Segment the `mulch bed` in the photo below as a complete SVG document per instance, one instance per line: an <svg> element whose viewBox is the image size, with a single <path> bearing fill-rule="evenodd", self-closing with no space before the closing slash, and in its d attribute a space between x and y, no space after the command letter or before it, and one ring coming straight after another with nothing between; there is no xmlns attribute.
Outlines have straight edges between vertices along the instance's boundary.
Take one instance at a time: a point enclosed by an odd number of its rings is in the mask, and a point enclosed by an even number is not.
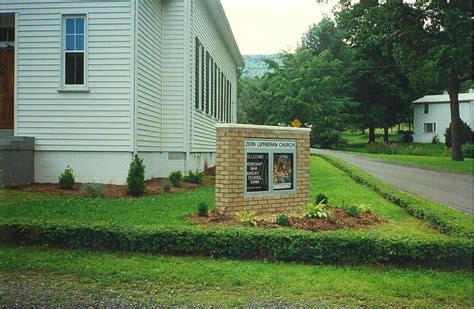
<svg viewBox="0 0 474 309"><path fill-rule="evenodd" d="M360 229L365 228L386 222L386 221L375 214L370 212L362 213L357 217L352 217L348 216L343 208L328 207L332 212L332 216L329 218L320 219L316 218L301 218L296 214L288 214L290 224L287 228L300 230L319 231L338 230L343 228ZM207 217L199 217L196 215L191 216L190 220L200 225L213 226L244 226L237 217L234 216L222 215L213 210ZM281 228L283 227L275 223L275 215L260 216L256 215L255 218L257 223L257 227L270 229L277 228Z"/></svg>
<svg viewBox="0 0 474 309"><path fill-rule="evenodd" d="M25 185L17 186L13 189L21 191L46 193L61 196L79 196L83 197L88 196L82 191L83 183L76 183L72 190L66 190L59 188L57 184L43 183L45 184L35 183ZM121 185L103 184L102 187L104 191L104 197L109 198L133 198L126 192L126 185ZM167 179L162 178L158 179L153 179L146 181L146 186L144 196L148 196L166 194L163 189L163 185ZM210 173L205 173L204 179L202 184L187 183L183 182L179 188L172 187L170 193L183 192L195 189L204 186L214 184L214 177L208 176Z"/></svg>

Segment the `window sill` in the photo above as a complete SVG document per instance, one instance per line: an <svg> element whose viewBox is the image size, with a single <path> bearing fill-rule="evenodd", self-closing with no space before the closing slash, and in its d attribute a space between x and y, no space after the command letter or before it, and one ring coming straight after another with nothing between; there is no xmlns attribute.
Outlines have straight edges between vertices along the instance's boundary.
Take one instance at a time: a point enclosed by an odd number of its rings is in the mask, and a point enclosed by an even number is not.
<svg viewBox="0 0 474 309"><path fill-rule="evenodd" d="M56 90L58 91L56 92L61 93L90 93L90 89L88 88L60 88Z"/></svg>

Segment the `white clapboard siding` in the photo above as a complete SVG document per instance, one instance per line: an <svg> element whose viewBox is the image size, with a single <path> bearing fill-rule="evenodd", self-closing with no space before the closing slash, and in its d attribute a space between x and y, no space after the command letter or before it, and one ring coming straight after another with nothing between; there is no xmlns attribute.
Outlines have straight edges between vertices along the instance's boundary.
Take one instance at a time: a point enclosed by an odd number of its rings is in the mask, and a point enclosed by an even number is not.
<svg viewBox="0 0 474 309"><path fill-rule="evenodd" d="M164 30L163 41L163 131L163 147L164 151L177 152L185 152L185 101L186 100L185 91L185 4L184 0L164 0L163 5L164 19L163 26Z"/></svg>
<svg viewBox="0 0 474 309"><path fill-rule="evenodd" d="M67 1L53 0L1 0L0 5L0 12L18 12L17 63L17 135L36 136L36 149L50 151L131 151L132 118L131 107L131 58L132 10L130 1L89 1L71 0ZM59 92L61 73L61 31L63 14L87 14L88 22L88 81L89 93Z"/></svg>
<svg viewBox="0 0 474 309"><path fill-rule="evenodd" d="M162 0L140 0L138 5L137 24L137 79L136 83L137 101L137 143L138 151L162 151L162 48L163 26L163 15Z"/></svg>
<svg viewBox="0 0 474 309"><path fill-rule="evenodd" d="M194 42L196 34L204 47L210 54L221 70L232 85L232 103L233 117L232 122L236 122L236 105L237 83L237 68L231 53L222 36L205 2L201 0L194 0L192 3L192 34L191 39L192 43L191 53L190 57L193 70L195 66L195 46ZM191 123L192 152L214 152L216 147L215 124L220 121L202 111L195 109L194 104L195 97L194 93L196 84L194 80L196 75L190 73L192 95L191 96L192 101L190 105L193 109Z"/></svg>

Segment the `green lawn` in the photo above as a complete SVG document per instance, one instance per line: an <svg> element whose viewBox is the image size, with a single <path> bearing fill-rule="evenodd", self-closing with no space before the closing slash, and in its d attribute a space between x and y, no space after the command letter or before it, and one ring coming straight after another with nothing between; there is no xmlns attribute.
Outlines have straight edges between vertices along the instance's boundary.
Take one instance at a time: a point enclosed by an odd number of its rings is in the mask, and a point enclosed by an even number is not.
<svg viewBox="0 0 474 309"><path fill-rule="evenodd" d="M366 148L368 140L368 134L352 134L346 131L343 135L348 143L345 151L354 152L358 154L375 158L397 162L409 165L419 166L431 169L440 170L445 170L472 174L474 170L474 159L468 158L461 162L452 161L450 156L446 154L446 150L444 144L422 144L418 143L408 144L399 144L403 147L419 147L423 148L426 155L421 156L409 155L369 154ZM390 137L390 141L396 141L396 132L391 132ZM377 131L377 142L384 142L381 138L381 132Z"/></svg>
<svg viewBox="0 0 474 309"><path fill-rule="evenodd" d="M55 249L0 246L0 305L66 305L99 306L119 304L126 306L141 304L156 305L178 305L183 304L231 306L260 305L326 306L377 307L472 307L473 284L471 274L467 272L444 272L428 270L416 270L393 268L315 266L255 261L242 261L220 260L186 257L172 257L135 254L99 253L73 250L67 251Z"/></svg>
<svg viewBox="0 0 474 309"><path fill-rule="evenodd" d="M8 190L0 190L0 220L8 221L17 220L27 220L44 221L52 223L114 223L130 227L145 226L150 227L168 225L174 226L181 225L192 225L185 219L196 211L196 205L203 201L214 207L214 186L210 186L187 192L160 196L145 197L137 199L92 199L76 197L61 197L42 194L20 192ZM439 237L446 237L422 222L409 215L400 207L387 201L365 186L356 183L345 174L322 159L317 157L311 157L311 193L313 198L319 193L325 193L330 199L330 204L337 206L347 203L363 203L370 204L373 211L389 221L372 228L358 231L358 233L372 233L418 235L439 234Z"/></svg>

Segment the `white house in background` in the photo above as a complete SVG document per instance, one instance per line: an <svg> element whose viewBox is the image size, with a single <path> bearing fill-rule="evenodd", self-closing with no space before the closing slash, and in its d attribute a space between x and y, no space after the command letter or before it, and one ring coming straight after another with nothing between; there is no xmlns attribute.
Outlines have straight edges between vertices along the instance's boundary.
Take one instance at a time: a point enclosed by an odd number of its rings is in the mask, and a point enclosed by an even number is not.
<svg viewBox="0 0 474 309"><path fill-rule="evenodd" d="M0 125L1 135L30 136L35 137L35 182L57 182L59 173L69 164L74 170L79 182L124 183L133 153L139 153L146 163L146 178L167 176L173 170L187 171L214 165L215 158L215 124L236 122L237 72L244 63L219 0L11 0L1 0L0 5L0 55L1 59L0 80Z"/></svg>
<svg viewBox="0 0 474 309"><path fill-rule="evenodd" d="M414 101L414 142L421 143L431 143L434 136L437 136L441 142L445 141L444 133L449 126L451 121L450 110L450 102L449 95L447 93L440 95L429 95ZM460 118L472 128L474 124L474 89L470 89L468 93L463 93L459 94L459 98Z"/></svg>

